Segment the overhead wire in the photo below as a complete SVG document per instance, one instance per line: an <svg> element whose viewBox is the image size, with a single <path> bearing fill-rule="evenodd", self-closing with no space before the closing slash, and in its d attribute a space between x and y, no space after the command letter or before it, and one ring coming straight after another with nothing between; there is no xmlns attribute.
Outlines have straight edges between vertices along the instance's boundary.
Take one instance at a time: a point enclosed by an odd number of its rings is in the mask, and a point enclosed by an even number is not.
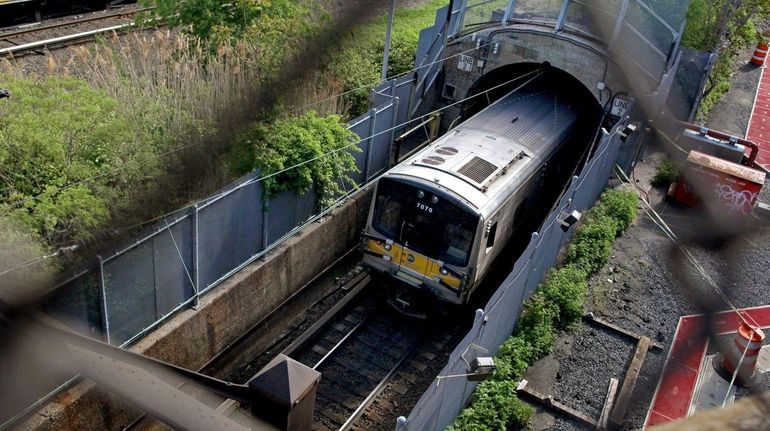
<svg viewBox="0 0 770 431"><path fill-rule="evenodd" d="M285 168L270 174L249 180L216 194L207 197L194 204L210 204L236 191L255 183L261 182L313 162L349 149L361 143L390 132L413 122L421 120L477 97L530 76L535 75L512 91L517 91L530 83L542 75L544 69L536 69L525 74L516 77L481 92L477 93L413 119L408 120L343 146ZM159 220L165 219L190 207L188 205L141 222L115 229L118 232L136 229ZM31 260L4 270L0 274L1 275L33 265L38 258Z"/></svg>
<svg viewBox="0 0 770 431"><path fill-rule="evenodd" d="M376 84L368 84L326 97L273 116L267 117L264 121L269 122L280 118L284 118L290 115L324 103L364 89L372 89L392 79L396 79L418 71L421 69L437 64L482 48L489 44L483 44L457 53L453 54L413 68L409 70L387 77L384 81L380 81ZM56 187L55 193L58 193L80 185L89 183L100 178L106 177L123 171L123 167L117 167L108 171L97 174L60 187ZM183 145L151 157L162 158L186 149L201 145L204 143L200 141ZM25 197L9 204L13 208L18 208L27 202L38 199L43 196L47 192L42 192L35 195Z"/></svg>

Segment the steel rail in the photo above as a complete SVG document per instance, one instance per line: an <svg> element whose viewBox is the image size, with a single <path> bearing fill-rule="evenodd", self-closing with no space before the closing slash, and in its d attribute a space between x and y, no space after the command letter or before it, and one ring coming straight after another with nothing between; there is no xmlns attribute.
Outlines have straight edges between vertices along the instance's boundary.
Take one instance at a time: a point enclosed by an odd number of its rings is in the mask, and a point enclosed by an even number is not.
<svg viewBox="0 0 770 431"><path fill-rule="evenodd" d="M416 343L409 349L389 371L372 391L362 402L351 415L344 424L342 424L338 431L348 431L353 425L363 414L367 408L371 406L378 395L380 395L392 378L395 373L399 370L405 361L413 355L420 345L421 336Z"/></svg>
<svg viewBox="0 0 770 431"><path fill-rule="evenodd" d="M76 42L87 40L97 35L112 32L124 31L137 25L133 22L84 32L71 35L57 37L35 42L28 43L6 48L0 48L0 57L5 56L11 56L18 53L22 53L28 51L32 51L41 48L46 48L50 45L57 45L62 44L66 46Z"/></svg>
<svg viewBox="0 0 770 431"><path fill-rule="evenodd" d="M371 320L371 319L376 313L372 313L365 318L353 327L345 336L316 363L311 369L316 370L343 345L345 344L348 339L358 332L363 325Z"/></svg>
<svg viewBox="0 0 770 431"><path fill-rule="evenodd" d="M121 11L116 13L98 16L92 16L84 18L52 24L38 26L34 24L28 24L23 26L15 27L19 30L4 32L4 29L0 29L0 38L6 39L32 33L45 31L60 28L77 25L90 22L133 15L155 9L155 7L147 7L139 9L127 11ZM14 27L8 27L5 29L10 29Z"/></svg>

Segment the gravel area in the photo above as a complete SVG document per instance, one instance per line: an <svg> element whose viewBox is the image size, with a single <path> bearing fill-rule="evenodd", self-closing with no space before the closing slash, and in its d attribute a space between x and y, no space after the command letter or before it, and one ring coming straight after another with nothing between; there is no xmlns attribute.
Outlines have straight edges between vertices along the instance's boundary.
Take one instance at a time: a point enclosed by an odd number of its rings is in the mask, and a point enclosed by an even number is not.
<svg viewBox="0 0 770 431"><path fill-rule="evenodd" d="M675 272L692 272L690 267L675 267L669 259L671 243L642 211L631 228L615 243L611 262L598 274L591 279L586 309L601 318L623 328L648 337L663 344L664 351L650 350L645 360L625 423L627 429L636 429L642 426L680 316L701 313L700 309L692 299L713 296L706 283L698 283L694 293L682 288L673 276ZM563 335L553 353L533 366L525 376L544 393L552 394L566 405L598 418L605 397L609 379L613 377L622 381L634 348L631 339L596 329L594 325L583 323L575 332ZM691 250L712 278L720 284L737 307L766 305L770 296L770 275L766 270L770 265L770 231L766 228L740 235L735 248L724 254L692 246ZM686 229L697 234L696 216L689 211L662 200L662 191L653 189L649 192L657 210L677 233L684 238ZM580 424L569 421L556 421L550 413L540 409L533 425L534 430L568 430L585 429ZM720 299L711 303L723 309L728 308ZM637 172L637 179L646 168L643 164ZM734 279L727 277L731 269Z"/></svg>
<svg viewBox="0 0 770 431"><path fill-rule="evenodd" d="M754 46L740 51L737 58L740 59L734 73L731 88L715 106L709 114L706 122L709 127L739 136L744 137L747 130L754 99L762 69L748 63L753 53Z"/></svg>
<svg viewBox="0 0 770 431"><path fill-rule="evenodd" d="M557 357L568 357L569 361L560 362L560 368L553 389L554 396L570 407L583 411L597 418L601 412L603 400L607 391L610 376L622 381L625 370L625 363L630 361L634 350L634 343L629 339L624 339L607 330L587 325L579 327L570 337L564 337L558 348L553 354ZM573 384L576 379L585 383L580 385ZM605 381L597 376L609 376Z"/></svg>

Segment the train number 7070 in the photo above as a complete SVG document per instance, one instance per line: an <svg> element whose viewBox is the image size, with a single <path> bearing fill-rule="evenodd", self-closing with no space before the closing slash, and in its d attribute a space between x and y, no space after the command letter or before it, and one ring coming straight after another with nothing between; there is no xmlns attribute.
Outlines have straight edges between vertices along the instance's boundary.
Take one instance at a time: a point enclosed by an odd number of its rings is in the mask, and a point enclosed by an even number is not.
<svg viewBox="0 0 770 431"><path fill-rule="evenodd" d="M421 210L425 211L429 213L433 213L433 208L424 204L417 202L417 208Z"/></svg>

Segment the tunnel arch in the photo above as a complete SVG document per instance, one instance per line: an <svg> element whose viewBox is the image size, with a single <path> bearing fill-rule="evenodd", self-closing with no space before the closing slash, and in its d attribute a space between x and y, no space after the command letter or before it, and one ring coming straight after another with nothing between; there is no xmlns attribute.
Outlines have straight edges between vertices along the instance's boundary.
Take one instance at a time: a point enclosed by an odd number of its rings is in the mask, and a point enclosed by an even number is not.
<svg viewBox="0 0 770 431"><path fill-rule="evenodd" d="M554 91L567 95L574 100L580 100L584 105L588 118L595 117L597 126L601 120L602 107L594 94L578 79L569 73L548 63L521 62L502 65L489 71L473 82L469 88L465 97L465 101L461 104L460 115L461 120L469 118L519 86L533 79L543 80L552 85ZM479 95L487 91L487 95ZM539 72L543 75L536 76Z"/></svg>

